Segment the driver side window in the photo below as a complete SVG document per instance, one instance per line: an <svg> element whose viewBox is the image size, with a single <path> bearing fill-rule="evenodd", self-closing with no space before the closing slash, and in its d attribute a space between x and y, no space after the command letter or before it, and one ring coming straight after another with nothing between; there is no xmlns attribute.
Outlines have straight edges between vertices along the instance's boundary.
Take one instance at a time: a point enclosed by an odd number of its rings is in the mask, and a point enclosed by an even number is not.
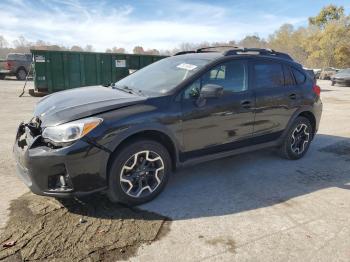
<svg viewBox="0 0 350 262"><path fill-rule="evenodd" d="M184 96L185 99L195 98L199 96L200 91L203 86L207 84L215 84L223 87L225 93L232 93L241 92L247 90L247 66L245 62L237 60L228 62L227 62L213 68L204 74L198 79L191 84L185 91Z"/></svg>

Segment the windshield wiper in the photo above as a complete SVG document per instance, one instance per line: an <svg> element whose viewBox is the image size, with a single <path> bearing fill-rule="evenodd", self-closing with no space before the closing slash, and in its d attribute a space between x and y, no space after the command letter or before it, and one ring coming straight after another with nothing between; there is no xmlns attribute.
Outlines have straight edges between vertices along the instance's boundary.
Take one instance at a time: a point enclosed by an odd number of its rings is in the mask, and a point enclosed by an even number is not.
<svg viewBox="0 0 350 262"><path fill-rule="evenodd" d="M113 89L117 89L128 93L131 94L140 95L144 96L144 95L141 90L136 91L131 88L127 86L123 86L119 87L117 85L113 84L112 87Z"/></svg>

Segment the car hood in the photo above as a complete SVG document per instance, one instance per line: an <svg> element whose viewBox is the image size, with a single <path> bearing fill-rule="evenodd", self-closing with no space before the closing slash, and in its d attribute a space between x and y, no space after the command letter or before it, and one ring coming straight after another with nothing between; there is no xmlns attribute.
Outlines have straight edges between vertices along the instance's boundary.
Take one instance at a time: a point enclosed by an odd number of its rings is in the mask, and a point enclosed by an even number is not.
<svg viewBox="0 0 350 262"><path fill-rule="evenodd" d="M83 87L55 93L45 97L37 103L34 113L34 117L38 117L41 121L42 127L55 125L64 123L93 115L107 111L116 109L134 104L147 99L147 97L131 94L125 92L110 88L98 86L94 86L90 87Z"/></svg>

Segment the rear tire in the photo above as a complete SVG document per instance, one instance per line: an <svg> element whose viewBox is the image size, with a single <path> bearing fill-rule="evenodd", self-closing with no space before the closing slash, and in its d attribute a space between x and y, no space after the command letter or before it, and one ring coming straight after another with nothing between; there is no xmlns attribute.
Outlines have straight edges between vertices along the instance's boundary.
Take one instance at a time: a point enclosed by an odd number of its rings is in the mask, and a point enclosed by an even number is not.
<svg viewBox="0 0 350 262"><path fill-rule="evenodd" d="M16 76L17 80L25 80L27 75L27 73L25 69L21 68L17 71Z"/></svg>
<svg viewBox="0 0 350 262"><path fill-rule="evenodd" d="M331 83L331 86L334 86L335 84L335 82L333 80Z"/></svg>
<svg viewBox="0 0 350 262"><path fill-rule="evenodd" d="M113 202L117 202L132 206L148 202L156 197L164 188L167 182L172 169L171 166L171 159L169 153L165 147L161 144L152 140L139 139L122 146L113 157L108 173L108 179L109 183L108 192L109 199Z"/></svg>
<svg viewBox="0 0 350 262"><path fill-rule="evenodd" d="M4 80L6 76L5 74L0 74L0 80Z"/></svg>
<svg viewBox="0 0 350 262"><path fill-rule="evenodd" d="M281 156L287 159L294 160L300 159L305 155L309 148L312 139L313 131L312 125L308 119L304 117L297 117L288 132L281 146L280 151Z"/></svg>

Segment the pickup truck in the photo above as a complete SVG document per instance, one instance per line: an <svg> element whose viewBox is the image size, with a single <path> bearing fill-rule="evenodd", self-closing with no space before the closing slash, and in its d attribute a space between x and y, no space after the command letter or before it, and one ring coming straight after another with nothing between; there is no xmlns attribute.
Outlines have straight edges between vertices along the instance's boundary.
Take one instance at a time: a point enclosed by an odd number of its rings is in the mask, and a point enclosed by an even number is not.
<svg viewBox="0 0 350 262"><path fill-rule="evenodd" d="M30 70L30 68L32 61L32 56L31 54L19 53L9 53L6 58L5 60L0 60L0 79L4 79L7 76L15 76L19 80L25 80L27 75Z"/></svg>

